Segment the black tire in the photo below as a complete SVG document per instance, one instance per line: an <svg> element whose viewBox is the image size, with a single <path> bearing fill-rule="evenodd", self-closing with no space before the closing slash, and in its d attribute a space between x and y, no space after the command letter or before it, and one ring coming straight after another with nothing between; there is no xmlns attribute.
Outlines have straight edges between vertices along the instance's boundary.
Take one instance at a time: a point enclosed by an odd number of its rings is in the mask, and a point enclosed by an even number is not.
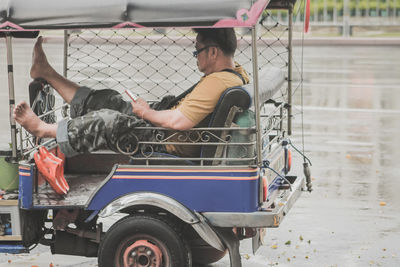
<svg viewBox="0 0 400 267"><path fill-rule="evenodd" d="M155 263L162 262L158 265L156 264L150 266L175 267L191 267L191 255L189 247L184 239L181 235L176 225L173 224L163 216L153 215L133 215L125 217L113 225L107 232L100 245L98 256L99 267L123 267L130 266L130 264L124 265L124 262L132 263L132 261L140 262L145 266L148 261Z"/></svg>
<svg viewBox="0 0 400 267"><path fill-rule="evenodd" d="M207 265L213 263L214 263L220 260L226 255L227 251L222 252L208 245L204 245L206 246L191 247L192 251L193 259L193 264L198 265Z"/></svg>
<svg viewBox="0 0 400 267"><path fill-rule="evenodd" d="M195 232L188 240L190 247L192 255L192 259L193 265L207 265L218 261L223 258L226 254L228 250L222 251L220 251L211 246L207 243L199 236Z"/></svg>
<svg viewBox="0 0 400 267"><path fill-rule="evenodd" d="M218 261L223 258L226 254L228 250L220 251L211 246L199 236L197 232L189 225L184 229L184 235L189 244L192 255L192 259L193 265L197 267L201 264L201 266L210 264Z"/></svg>

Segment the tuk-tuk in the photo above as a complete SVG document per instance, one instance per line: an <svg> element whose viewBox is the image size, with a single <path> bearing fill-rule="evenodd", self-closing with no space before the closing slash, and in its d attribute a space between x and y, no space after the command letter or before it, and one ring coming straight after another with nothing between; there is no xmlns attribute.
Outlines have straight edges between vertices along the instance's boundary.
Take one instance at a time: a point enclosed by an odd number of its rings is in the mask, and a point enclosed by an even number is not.
<svg viewBox="0 0 400 267"><path fill-rule="evenodd" d="M215 1L180 0L168 1L121 0L115 1L42 1L0 0L0 36L6 40L9 87L11 136L12 147L5 160L9 165L18 166L19 183L17 200L0 200L0 212L4 233L0 238L0 253L25 253L38 243L49 246L52 253L96 257L100 267L121 266L187 266L217 262L229 251L231 266L242 266L239 248L240 240L251 238L254 254L262 243L265 228L278 227L297 199L305 186L311 189L308 167L305 162L305 176L291 173L291 148L301 153L290 141L292 112L292 18L294 1L267 0ZM119 153L103 150L68 158L64 162L64 174L70 188L67 195L57 195L39 172L33 156L41 146L61 157L56 140L36 138L17 126L11 114L15 104L12 52L12 41L16 38L34 38L40 34L53 34L64 41L64 75L78 84L97 89L110 88L121 91L132 88L135 93L150 102L158 100L167 94L179 94L200 78L189 51L193 49L194 35L191 28L224 27L235 28L239 36L236 58L249 72L252 82L248 85L227 89L220 98L208 126L175 133L161 127L144 127L153 133L151 140L141 140L129 133L117 142ZM58 117L69 117L68 105L59 102L51 86L44 81L34 81L28 89L31 107L39 117L47 122L56 122ZM198 157L185 158L157 153L155 147L166 144L198 146L201 152ZM284 34L269 34L279 26L270 23L267 10L286 9L289 25L283 28ZM101 221L111 217L112 225L106 229Z"/></svg>

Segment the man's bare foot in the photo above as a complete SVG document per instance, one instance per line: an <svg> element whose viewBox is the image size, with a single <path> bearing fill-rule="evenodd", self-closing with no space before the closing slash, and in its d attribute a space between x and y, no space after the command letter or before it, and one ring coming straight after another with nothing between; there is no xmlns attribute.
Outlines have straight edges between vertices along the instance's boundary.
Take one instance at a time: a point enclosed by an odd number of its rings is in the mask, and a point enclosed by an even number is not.
<svg viewBox="0 0 400 267"><path fill-rule="evenodd" d="M31 69L30 74L33 79L41 78L47 81L61 96L67 103L70 103L79 87L77 84L67 79L55 71L55 69L48 63L47 58L42 48L43 38L39 37L34 47L33 52L32 66Z"/></svg>
<svg viewBox="0 0 400 267"><path fill-rule="evenodd" d="M46 79L50 73L54 71L54 70L50 65L47 60L47 58L44 52L42 47L43 39L42 37L39 37L36 42L33 51L32 66L30 71L30 75L33 79L37 78L41 78Z"/></svg>
<svg viewBox="0 0 400 267"><path fill-rule="evenodd" d="M13 116L16 121L29 132L33 135L39 137L51 137L56 138L56 132L57 126L55 125L48 124L41 120L33 111L25 101L21 101L14 109Z"/></svg>

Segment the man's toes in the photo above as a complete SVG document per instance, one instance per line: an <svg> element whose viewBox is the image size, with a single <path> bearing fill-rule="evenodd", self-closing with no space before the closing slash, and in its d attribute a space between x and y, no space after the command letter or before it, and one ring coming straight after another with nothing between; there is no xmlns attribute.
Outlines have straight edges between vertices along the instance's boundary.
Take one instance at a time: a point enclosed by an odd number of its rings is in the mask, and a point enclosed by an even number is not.
<svg viewBox="0 0 400 267"><path fill-rule="evenodd" d="M17 105L14 110L16 113L20 113L21 111L21 106L19 105Z"/></svg>
<svg viewBox="0 0 400 267"><path fill-rule="evenodd" d="M13 118L18 121L20 117L21 113L19 109L17 108L15 108L13 114Z"/></svg>
<svg viewBox="0 0 400 267"><path fill-rule="evenodd" d="M23 102L21 102L17 104L16 109L17 110L21 110L23 105Z"/></svg>
<svg viewBox="0 0 400 267"><path fill-rule="evenodd" d="M21 101L21 108L23 109L27 109L28 107L28 106L27 102L23 101L22 103Z"/></svg>
<svg viewBox="0 0 400 267"><path fill-rule="evenodd" d="M41 46L43 42L43 40L42 36L39 36L35 44L36 47Z"/></svg>
<svg viewBox="0 0 400 267"><path fill-rule="evenodd" d="M20 115L21 113L25 113L24 112L28 106L26 102L24 101L22 102L21 102L18 104L17 105L14 110L14 112L15 114Z"/></svg>
<svg viewBox="0 0 400 267"><path fill-rule="evenodd" d="M14 112L13 116L14 114L14 119L19 120L21 116L22 113L19 111L18 111Z"/></svg>

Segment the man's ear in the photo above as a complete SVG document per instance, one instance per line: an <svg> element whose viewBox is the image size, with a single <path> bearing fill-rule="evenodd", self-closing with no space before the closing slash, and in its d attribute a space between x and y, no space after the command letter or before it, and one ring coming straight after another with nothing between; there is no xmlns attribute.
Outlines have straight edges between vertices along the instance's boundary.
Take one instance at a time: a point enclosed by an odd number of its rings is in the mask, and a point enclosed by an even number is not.
<svg viewBox="0 0 400 267"><path fill-rule="evenodd" d="M219 52L220 54L221 52L217 47L210 47L210 55L213 59L217 58Z"/></svg>

